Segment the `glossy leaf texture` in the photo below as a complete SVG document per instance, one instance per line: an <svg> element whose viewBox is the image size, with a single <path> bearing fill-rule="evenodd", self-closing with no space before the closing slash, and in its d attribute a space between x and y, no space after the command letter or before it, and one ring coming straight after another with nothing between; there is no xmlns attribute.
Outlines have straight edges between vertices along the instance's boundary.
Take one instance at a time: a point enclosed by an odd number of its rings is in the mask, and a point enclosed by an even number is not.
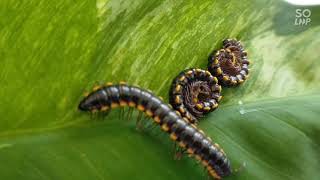
<svg viewBox="0 0 320 180"><path fill-rule="evenodd" d="M168 92L172 79L182 70L193 67L206 68L208 55L215 49L221 48L222 40L229 37L235 37L241 40L247 49L251 63L250 78L242 85L236 88L224 88L222 101L218 109L202 120L199 126L223 148L230 159L234 169L240 168L239 172L225 179L277 179L303 179L316 180L320 175L320 139L320 93L319 56L318 50L320 46L320 7L314 6L305 7L290 5L280 1L245 1L233 0L229 1L205 0L196 1L144 0L131 1L123 0L81 0L77 1L65 0L48 1L40 0L29 1L25 0L19 1L1 0L0 5L0 96L0 179L7 179L133 179L175 179L207 179L207 173L192 159L185 157L181 160L174 160L173 143L157 128L143 132L137 131L134 123L136 112L130 120L120 117L120 110L115 110L105 117L99 116L92 117L88 114L79 112L77 106L84 92L89 91L94 84L124 81L153 91L168 102ZM310 25L295 25L296 9L307 9L312 12Z"/></svg>

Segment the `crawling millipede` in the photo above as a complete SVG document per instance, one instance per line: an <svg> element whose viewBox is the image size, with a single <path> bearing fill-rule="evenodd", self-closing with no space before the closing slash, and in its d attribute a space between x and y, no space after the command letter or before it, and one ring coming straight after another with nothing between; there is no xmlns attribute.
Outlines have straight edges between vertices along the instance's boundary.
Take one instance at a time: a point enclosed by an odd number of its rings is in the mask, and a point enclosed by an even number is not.
<svg viewBox="0 0 320 180"><path fill-rule="evenodd" d="M114 85L110 84L96 88L83 99L78 106L79 110L91 112L102 111L107 111L113 108L127 106L136 108L140 111L144 112L145 114L153 119L154 123L160 126L163 131L169 134L171 139L175 142L190 155L191 155L201 162L211 176L216 179L220 179L231 174L230 163L223 150L200 130L195 126L184 119L159 98L150 92L135 86L130 86L122 83Z"/></svg>
<svg viewBox="0 0 320 180"><path fill-rule="evenodd" d="M186 118L190 123L195 123L202 117L206 114L216 109L221 98L221 88L216 77L212 76L210 72L205 70L192 68L183 71L173 80L169 94L169 99L170 103L174 109L180 112L181 116Z"/></svg>
<svg viewBox="0 0 320 180"><path fill-rule="evenodd" d="M247 53L244 48L240 42L234 39L227 39L223 41L223 49L218 50L215 54L213 54L209 57L208 64L208 69L212 74L218 78L220 83L225 86L233 86L238 85L242 83L247 79L249 71L248 67L249 63L247 56Z"/></svg>

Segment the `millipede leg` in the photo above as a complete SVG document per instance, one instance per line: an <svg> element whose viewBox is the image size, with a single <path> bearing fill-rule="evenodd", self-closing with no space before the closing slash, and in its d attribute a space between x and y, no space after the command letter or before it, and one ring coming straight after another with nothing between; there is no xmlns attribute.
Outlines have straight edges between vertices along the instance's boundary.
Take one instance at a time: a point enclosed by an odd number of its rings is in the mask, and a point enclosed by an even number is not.
<svg viewBox="0 0 320 180"><path fill-rule="evenodd" d="M101 114L103 119L107 117L109 115L110 111L106 111L102 113Z"/></svg>
<svg viewBox="0 0 320 180"><path fill-rule="evenodd" d="M149 123L153 121L150 121L150 117L146 116L145 115L142 119L142 124L145 129L149 129L149 128L152 124Z"/></svg>
<svg viewBox="0 0 320 180"><path fill-rule="evenodd" d="M178 160L177 157L177 144L178 143L174 142L173 147L174 156L174 160Z"/></svg>
<svg viewBox="0 0 320 180"><path fill-rule="evenodd" d="M106 111L104 112L98 113L97 115L98 119L103 120L107 115L108 117L109 111Z"/></svg>
<svg viewBox="0 0 320 180"><path fill-rule="evenodd" d="M207 172L207 171L206 167L203 167L203 174L206 174ZM208 180L208 177L207 178Z"/></svg>
<svg viewBox="0 0 320 180"><path fill-rule="evenodd" d="M124 107L120 108L120 120L123 120L124 118Z"/></svg>
<svg viewBox="0 0 320 180"><path fill-rule="evenodd" d="M177 143L174 143L174 152L175 152L174 156L174 160L181 160L182 157L185 153L186 155L186 150L181 148L178 146L177 147Z"/></svg>
<svg viewBox="0 0 320 180"><path fill-rule="evenodd" d="M154 129L159 125L153 122L151 122L149 126L147 128L148 131L152 131Z"/></svg>
<svg viewBox="0 0 320 180"><path fill-rule="evenodd" d="M90 112L90 119L93 120L96 118L97 114L96 112Z"/></svg>
<svg viewBox="0 0 320 180"><path fill-rule="evenodd" d="M142 131L143 128L142 127L141 122L143 113L140 111L139 112L136 122L136 129L140 131Z"/></svg>
<svg viewBox="0 0 320 180"><path fill-rule="evenodd" d="M130 120L132 116L133 112L133 108L129 107L127 114L127 120Z"/></svg>
<svg viewBox="0 0 320 180"><path fill-rule="evenodd" d="M120 119L120 121L122 116L121 113L121 109L123 108L119 108L118 111L119 111L118 115L118 119Z"/></svg>

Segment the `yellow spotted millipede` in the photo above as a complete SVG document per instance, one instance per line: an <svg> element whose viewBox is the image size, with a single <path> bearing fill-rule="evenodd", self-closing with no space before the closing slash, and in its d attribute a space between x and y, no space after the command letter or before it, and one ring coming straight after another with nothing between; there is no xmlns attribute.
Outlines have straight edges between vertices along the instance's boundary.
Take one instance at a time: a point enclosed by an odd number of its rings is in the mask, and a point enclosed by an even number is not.
<svg viewBox="0 0 320 180"><path fill-rule="evenodd" d="M182 117L185 117L191 123L197 123L199 119L206 114L215 110L218 106L218 104L222 97L220 94L221 92L221 87L218 83L218 79L216 77L212 76L210 72L205 70L199 69L188 69L183 71L173 80L169 94L169 99L170 103L175 110L179 111Z"/></svg>
<svg viewBox="0 0 320 180"><path fill-rule="evenodd" d="M247 79L249 71L248 67L249 63L247 56L247 52L245 51L243 46L240 42L235 39L227 39L223 41L223 49L218 50L215 54L213 54L209 57L208 64L208 69L212 75L218 77L219 83L225 86L234 86L238 85L242 83Z"/></svg>
<svg viewBox="0 0 320 180"><path fill-rule="evenodd" d="M130 86L122 83L114 85L110 84L97 88L83 99L78 106L79 110L91 112L100 111L107 111L113 108L127 106L136 108L140 111L144 112L147 116L151 117L155 123L159 125L163 131L169 134L171 139L177 143L182 149L186 150L189 155L191 155L201 162L211 176L216 179L220 179L231 174L231 170L230 163L223 150L200 130L197 127L181 117L176 111L172 109L158 97L148 91L135 86ZM216 84L216 80L212 80L212 84Z"/></svg>

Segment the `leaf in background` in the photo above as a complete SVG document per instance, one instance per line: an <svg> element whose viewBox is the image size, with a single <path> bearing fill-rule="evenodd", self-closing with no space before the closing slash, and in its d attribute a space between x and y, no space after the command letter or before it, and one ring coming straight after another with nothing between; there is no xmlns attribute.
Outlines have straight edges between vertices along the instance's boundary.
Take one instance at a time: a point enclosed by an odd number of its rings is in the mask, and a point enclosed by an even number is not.
<svg viewBox="0 0 320 180"><path fill-rule="evenodd" d="M247 163L245 169L227 179L317 179L319 175L319 143L320 125L318 119L320 112L318 51L319 45L319 7L309 7L312 12L312 22L310 26L300 27L293 25L296 7L275 1L260 1L252 2L233 0L228 2L207 0L193 1L146 0L128 1L122 0L72 1L68 0L46 1L41 0L29 1L16 1L2 0L0 4L0 57L1 61L0 80L0 162L0 179L9 179L167 179L206 179L206 173L188 157L178 162L173 160L172 144L167 137L158 131L143 133L136 132L133 122L121 122L118 117L120 111L116 110L103 121L93 120L86 114L78 112L76 108L82 93L98 82L127 80L131 84L135 84L152 90L166 99L171 81L181 70L191 67L206 68L208 54L214 49L220 48L223 38L236 37L242 40L247 48L252 61L251 78L239 88L225 88L223 92L224 98L219 109L201 122L200 126L223 147L229 156L235 169L243 162Z"/></svg>

